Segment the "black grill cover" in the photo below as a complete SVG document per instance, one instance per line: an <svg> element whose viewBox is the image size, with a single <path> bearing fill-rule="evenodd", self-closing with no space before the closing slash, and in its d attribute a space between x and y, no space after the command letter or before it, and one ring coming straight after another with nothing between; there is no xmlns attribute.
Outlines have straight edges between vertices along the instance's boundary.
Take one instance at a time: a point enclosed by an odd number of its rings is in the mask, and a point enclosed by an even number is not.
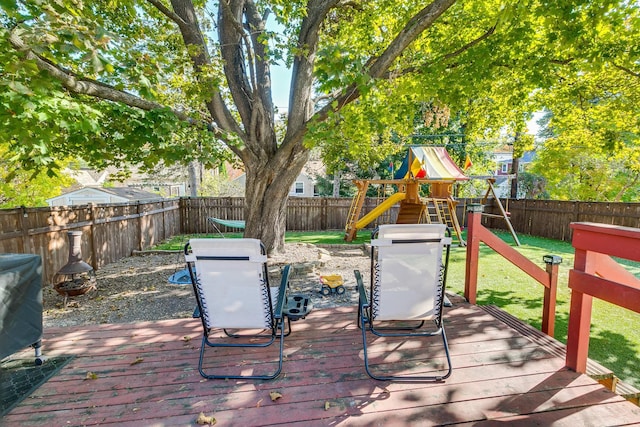
<svg viewBox="0 0 640 427"><path fill-rule="evenodd" d="M22 254L0 254L0 359L12 354L17 351L36 343L42 338L43 321L42 296L42 263L40 255Z"/></svg>

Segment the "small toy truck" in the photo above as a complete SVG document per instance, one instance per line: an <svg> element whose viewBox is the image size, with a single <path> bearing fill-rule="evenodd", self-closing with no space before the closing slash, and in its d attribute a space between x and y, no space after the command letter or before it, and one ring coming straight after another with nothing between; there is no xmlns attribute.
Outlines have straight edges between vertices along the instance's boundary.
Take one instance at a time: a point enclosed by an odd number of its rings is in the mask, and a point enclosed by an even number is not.
<svg viewBox="0 0 640 427"><path fill-rule="evenodd" d="M346 290L344 286L344 282L341 276L336 274L337 275L332 275L320 276L320 280L322 287L320 291L323 296L327 296L332 293L344 294Z"/></svg>

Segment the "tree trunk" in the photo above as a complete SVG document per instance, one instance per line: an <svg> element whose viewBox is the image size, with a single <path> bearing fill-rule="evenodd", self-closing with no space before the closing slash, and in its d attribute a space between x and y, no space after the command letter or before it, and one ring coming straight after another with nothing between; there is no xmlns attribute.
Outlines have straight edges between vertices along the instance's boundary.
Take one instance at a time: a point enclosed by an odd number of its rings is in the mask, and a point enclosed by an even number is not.
<svg viewBox="0 0 640 427"><path fill-rule="evenodd" d="M284 241L286 226L288 193L309 157L309 152L305 150L295 155L289 156L290 161L285 162L283 167L274 166L276 159L265 160L257 159L251 165L245 162L246 168L245 203L245 228L244 237L260 239L270 253L278 253L284 249Z"/></svg>
<svg viewBox="0 0 640 427"><path fill-rule="evenodd" d="M510 196L513 200L518 198L518 181L519 163L520 159L514 157L512 160L512 165L511 174L514 175L511 182L511 187Z"/></svg>
<svg viewBox="0 0 640 427"><path fill-rule="evenodd" d="M198 176L197 178L198 172L198 161L190 161L188 167L188 179L189 193L190 197L198 197Z"/></svg>
<svg viewBox="0 0 640 427"><path fill-rule="evenodd" d="M340 175L341 175L339 171L336 171L333 175L333 197L336 198L340 197Z"/></svg>

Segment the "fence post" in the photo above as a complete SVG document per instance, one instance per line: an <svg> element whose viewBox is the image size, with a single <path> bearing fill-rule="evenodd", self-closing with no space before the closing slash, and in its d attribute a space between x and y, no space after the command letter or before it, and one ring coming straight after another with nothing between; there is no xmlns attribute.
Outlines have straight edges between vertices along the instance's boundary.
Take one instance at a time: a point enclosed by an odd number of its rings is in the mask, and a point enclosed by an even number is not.
<svg viewBox="0 0 640 427"><path fill-rule="evenodd" d="M322 231L327 230L328 216L328 198L324 196L321 200L321 227Z"/></svg>
<svg viewBox="0 0 640 427"><path fill-rule="evenodd" d="M552 337L554 336L555 326L556 300L559 264L563 262L561 256L551 255L546 255L542 258L546 265L546 271L549 275L549 286L545 287L544 294L543 313L541 331Z"/></svg>
<svg viewBox="0 0 640 427"><path fill-rule="evenodd" d="M35 253L32 250L31 240L29 236L29 216L25 206L21 206L21 213L19 221L22 234L22 243L23 253L28 254Z"/></svg>
<svg viewBox="0 0 640 427"><path fill-rule="evenodd" d="M102 265L104 258L103 256L98 260L99 255L95 248L97 248L96 239L95 227L96 223L96 205L93 203L89 203L89 222L90 220L89 233L90 233L89 240L91 243L90 259L92 267L97 270L100 265Z"/></svg>
<svg viewBox="0 0 640 427"><path fill-rule="evenodd" d="M144 244L143 223L143 219L140 213L140 201L136 202L136 212L138 221L139 233L139 246L138 250L143 252L144 248Z"/></svg>
<svg viewBox="0 0 640 427"><path fill-rule="evenodd" d="M476 303L477 286L479 251L480 238L475 231L480 230L482 217L483 205L479 204L469 204L467 210L468 214L467 219L467 240L465 276L465 288L464 295L468 302L472 304Z"/></svg>

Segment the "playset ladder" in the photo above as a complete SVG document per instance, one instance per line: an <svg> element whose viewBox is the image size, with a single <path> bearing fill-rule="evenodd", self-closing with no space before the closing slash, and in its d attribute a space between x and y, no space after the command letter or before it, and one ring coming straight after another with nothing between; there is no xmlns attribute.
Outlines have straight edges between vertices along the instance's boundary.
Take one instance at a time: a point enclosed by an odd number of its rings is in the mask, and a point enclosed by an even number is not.
<svg viewBox="0 0 640 427"><path fill-rule="evenodd" d="M435 203L433 198L427 198L425 203L426 207L425 216L427 223L444 223L443 219L437 205Z"/></svg>
<svg viewBox="0 0 640 427"><path fill-rule="evenodd" d="M449 198L445 199L437 199L431 199L436 208L439 213L439 217L442 219L441 223L446 224L453 232L460 246L464 246L467 244L462 237L461 229L455 213L455 206L456 202Z"/></svg>
<svg viewBox="0 0 640 427"><path fill-rule="evenodd" d="M358 220L365 200L367 188L369 184L368 181L361 181L359 180L354 182L357 188L357 192L352 201L346 223L345 228L345 240L349 242L355 238L357 233L356 223Z"/></svg>

